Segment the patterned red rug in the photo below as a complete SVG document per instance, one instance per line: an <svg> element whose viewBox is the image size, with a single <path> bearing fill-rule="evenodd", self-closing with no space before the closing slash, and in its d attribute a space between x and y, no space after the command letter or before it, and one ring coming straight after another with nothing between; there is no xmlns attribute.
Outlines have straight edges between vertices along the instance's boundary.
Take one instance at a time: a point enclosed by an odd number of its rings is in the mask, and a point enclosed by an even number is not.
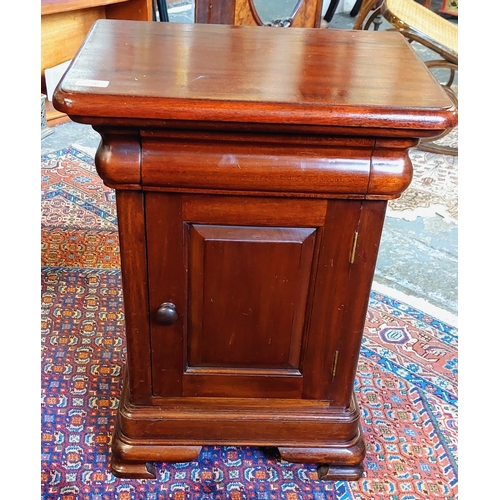
<svg viewBox="0 0 500 500"><path fill-rule="evenodd" d="M315 466L288 463L270 455L268 451L249 447L204 447L197 462L181 464L158 464L158 480L118 480L109 472L110 442L120 395L125 356L125 344L119 253L113 191L103 186L95 171L92 157L76 148L69 148L42 157L42 382L41 491L43 499L66 500L198 499L341 500L347 499L400 500L434 499L449 500L457 498L457 328L386 295L372 291L355 389L362 412L363 428L367 446L364 476L357 482L318 482Z"/></svg>
<svg viewBox="0 0 500 500"><path fill-rule="evenodd" d="M422 151L417 148L412 148L409 153L413 166L413 178L411 184L401 197L390 201L388 205L387 215L408 220L414 220L418 217L431 217L438 215L442 217L444 221L454 224L458 224L458 156L445 155ZM458 147L458 126L452 132L437 142L442 145Z"/></svg>

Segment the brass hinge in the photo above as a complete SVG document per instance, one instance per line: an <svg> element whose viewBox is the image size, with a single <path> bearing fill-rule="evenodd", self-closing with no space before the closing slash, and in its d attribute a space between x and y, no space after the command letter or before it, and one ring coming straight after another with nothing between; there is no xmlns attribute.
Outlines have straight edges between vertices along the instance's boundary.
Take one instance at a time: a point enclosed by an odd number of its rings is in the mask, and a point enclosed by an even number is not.
<svg viewBox="0 0 500 500"><path fill-rule="evenodd" d="M356 230L354 234L354 238L349 260L350 264L353 264L355 260L355 254L357 245L358 237L358 231Z"/></svg>
<svg viewBox="0 0 500 500"><path fill-rule="evenodd" d="M332 368L332 381L334 378L336 373L338 358L339 352L338 349L335 353L334 360Z"/></svg>

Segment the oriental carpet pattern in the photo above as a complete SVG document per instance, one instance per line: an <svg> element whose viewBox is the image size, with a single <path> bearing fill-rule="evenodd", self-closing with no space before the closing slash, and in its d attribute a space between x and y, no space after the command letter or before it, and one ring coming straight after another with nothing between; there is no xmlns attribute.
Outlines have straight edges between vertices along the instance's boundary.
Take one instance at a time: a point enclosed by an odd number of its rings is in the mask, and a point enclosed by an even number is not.
<svg viewBox="0 0 500 500"><path fill-rule="evenodd" d="M367 446L364 477L357 481L318 481L315 465L293 464L280 460L267 450L249 447L204 447L196 462L177 464L158 464L158 478L154 480L127 480L115 478L109 471L110 443L120 396L126 349L114 191L105 187L95 172L93 158L83 151L72 147L42 157L42 262L41 457L41 498L48 500L161 500L257 499L274 500L341 500L354 499L387 500L457 499L457 328L389 296L373 291L371 295L355 388L362 414L363 429Z"/></svg>
<svg viewBox="0 0 500 500"><path fill-rule="evenodd" d="M408 152L413 165L413 178L409 187L399 199L389 201L387 215L393 217L403 218L409 220L415 220L417 216L425 217L440 216L448 223L458 224L458 156L445 155L427 152L414 148ZM456 147L458 143L458 126L446 136L437 142L439 144Z"/></svg>

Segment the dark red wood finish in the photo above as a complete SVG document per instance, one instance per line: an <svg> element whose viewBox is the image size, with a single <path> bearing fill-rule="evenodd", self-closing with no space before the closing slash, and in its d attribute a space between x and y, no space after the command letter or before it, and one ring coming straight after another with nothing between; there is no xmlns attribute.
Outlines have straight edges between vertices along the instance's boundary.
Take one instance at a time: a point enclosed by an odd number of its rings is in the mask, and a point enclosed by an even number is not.
<svg viewBox="0 0 500 500"><path fill-rule="evenodd" d="M93 125L103 138L95 159L98 172L107 185L116 189L125 305L128 367L113 442L112 472L121 477L155 477L154 461L193 461L204 444L276 446L285 460L318 463L320 479L355 479L361 476L365 449L353 387L367 306L387 201L400 195L411 181L412 169L407 150L423 138L435 136L457 123L456 109L399 33L371 32L109 21L98 21L54 94L54 105L76 121Z"/></svg>

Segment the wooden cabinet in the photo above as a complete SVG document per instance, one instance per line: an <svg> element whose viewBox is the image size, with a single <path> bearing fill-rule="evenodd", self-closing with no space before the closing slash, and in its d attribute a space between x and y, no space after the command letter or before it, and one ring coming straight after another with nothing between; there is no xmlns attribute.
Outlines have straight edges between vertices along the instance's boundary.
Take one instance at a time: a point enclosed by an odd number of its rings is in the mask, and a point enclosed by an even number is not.
<svg viewBox="0 0 500 500"><path fill-rule="evenodd" d="M95 158L98 172L107 185L116 189L127 341L127 369L112 445L112 472L119 477L155 477L154 462L195 460L203 445L277 446L281 457L289 461L317 463L320 479L357 479L362 474L365 449L359 411L353 389L368 300L387 201L400 195L411 181L412 169L407 151L422 137L432 137L456 124L456 111L442 90L398 33L324 30L284 30L261 27L98 21L55 93L55 106L76 121L91 124L103 137Z"/></svg>

